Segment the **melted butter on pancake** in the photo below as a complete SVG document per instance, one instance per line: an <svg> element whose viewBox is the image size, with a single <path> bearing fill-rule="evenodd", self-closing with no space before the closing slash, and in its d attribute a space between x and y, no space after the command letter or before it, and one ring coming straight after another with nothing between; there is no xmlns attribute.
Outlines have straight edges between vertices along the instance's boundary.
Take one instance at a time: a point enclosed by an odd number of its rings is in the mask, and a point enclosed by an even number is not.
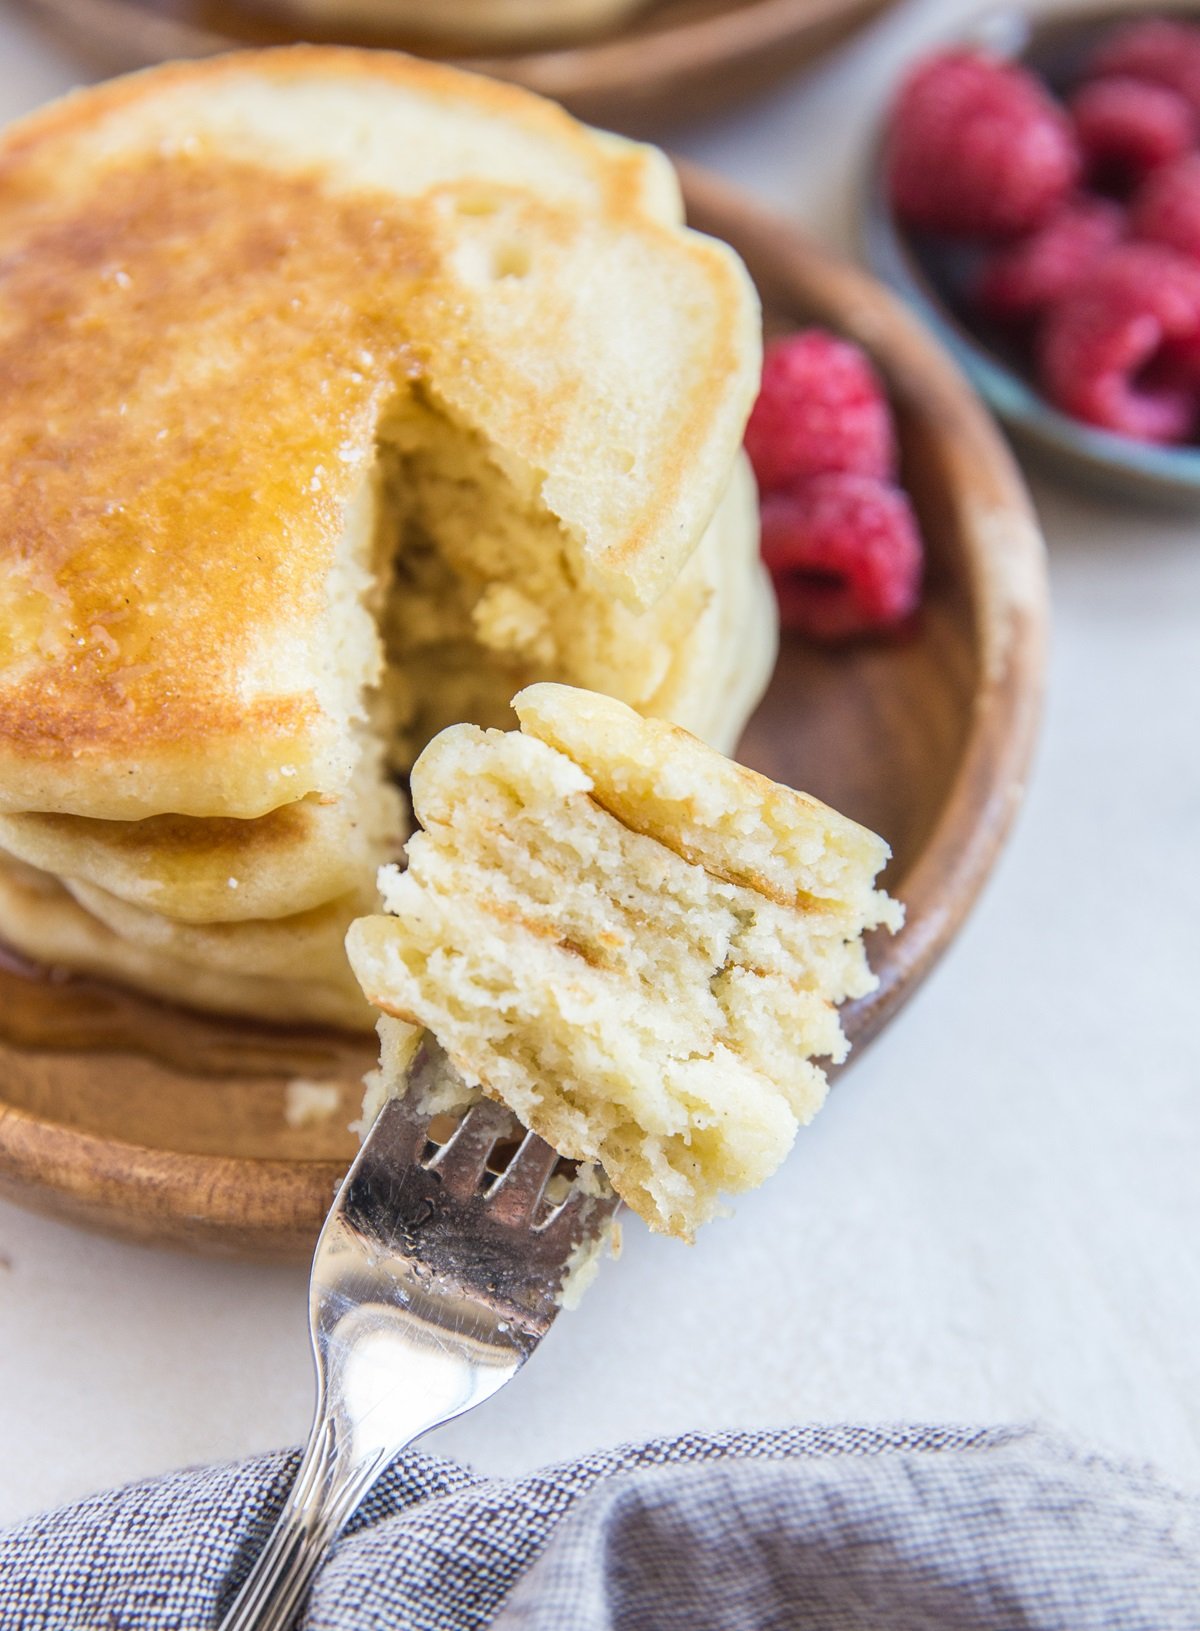
<svg viewBox="0 0 1200 1631"><path fill-rule="evenodd" d="M429 261L412 227L386 199L329 197L316 179L283 176L206 158L143 161L105 175L97 193L58 215L42 204L13 208L0 189L0 371L5 397L0 446L6 481L0 492L0 611L9 683L0 688L0 730L11 739L107 753L196 731L206 738L253 735L264 761L286 762L293 739L314 727L323 699L296 685L296 671L323 672L321 596L347 505L373 454L375 425L385 402L414 368L413 353L394 314Z"/></svg>

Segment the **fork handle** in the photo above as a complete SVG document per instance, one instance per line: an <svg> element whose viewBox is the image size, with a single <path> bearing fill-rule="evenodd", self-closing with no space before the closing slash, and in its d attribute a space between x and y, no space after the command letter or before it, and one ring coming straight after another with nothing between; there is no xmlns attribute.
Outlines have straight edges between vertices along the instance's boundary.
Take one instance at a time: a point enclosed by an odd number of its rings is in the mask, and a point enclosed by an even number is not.
<svg viewBox="0 0 1200 1631"><path fill-rule="evenodd" d="M289 1631L313 1577L329 1548L393 1457L393 1449L358 1462L340 1451L334 1422L322 1413L316 1421L295 1480L273 1530L222 1621L218 1631Z"/></svg>

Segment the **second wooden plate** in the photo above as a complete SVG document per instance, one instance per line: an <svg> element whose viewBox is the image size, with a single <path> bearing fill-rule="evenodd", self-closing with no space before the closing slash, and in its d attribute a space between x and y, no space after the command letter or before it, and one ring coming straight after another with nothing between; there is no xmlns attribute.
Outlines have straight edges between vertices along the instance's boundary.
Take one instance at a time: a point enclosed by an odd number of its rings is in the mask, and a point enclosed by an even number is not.
<svg viewBox="0 0 1200 1631"><path fill-rule="evenodd" d="M556 99L588 121L633 135L655 135L681 121L707 114L750 95L824 53L886 7L893 0L660 0L613 33L561 47L503 53L465 49L463 43L287 23L233 0L17 0L65 44L101 72L111 73L175 58L209 55L242 47L281 45L302 39L399 48L506 79Z"/></svg>
<svg viewBox="0 0 1200 1631"><path fill-rule="evenodd" d="M880 987L845 1014L857 1053L891 1018L953 937L990 870L1021 797L1039 710L1046 592L1042 544L1027 495L1005 443L952 364L897 301L866 275L818 251L704 175L685 176L691 220L739 249L757 282L772 330L819 323L854 338L871 352L889 387L899 426L905 476L928 546L928 578L920 625L911 639L827 650L785 641L773 682L742 743L741 758L779 780L812 792L885 835L895 852L886 880L908 909L901 933L876 937L871 952ZM213 1021L83 981L44 979L0 968L0 1016L9 1039L0 1045L0 1191L25 1204L145 1240L255 1255L302 1256L310 1251L336 1185L355 1146L346 1128L361 1099L360 1076L374 1059L373 1042ZM285 1112L290 1081L331 1082L339 1092L339 1112L314 1127L290 1127Z"/></svg>

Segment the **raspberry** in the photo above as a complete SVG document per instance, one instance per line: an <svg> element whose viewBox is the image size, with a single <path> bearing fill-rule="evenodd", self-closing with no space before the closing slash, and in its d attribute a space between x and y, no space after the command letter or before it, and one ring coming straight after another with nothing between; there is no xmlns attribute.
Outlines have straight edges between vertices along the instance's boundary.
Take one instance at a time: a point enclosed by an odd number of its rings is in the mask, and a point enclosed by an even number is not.
<svg viewBox="0 0 1200 1631"><path fill-rule="evenodd" d="M1068 205L1036 232L1012 245L993 250L983 264L976 291L978 303L987 313L1001 320L1017 320L1032 317L1068 292L1122 236L1125 215L1118 205L1105 199L1085 197Z"/></svg>
<svg viewBox="0 0 1200 1631"><path fill-rule="evenodd" d="M894 437L888 403L869 361L857 346L813 328L770 343L766 349L760 393L747 425L746 446L761 490L768 493L805 477L833 471L850 471L881 478L891 475L895 462Z"/></svg>
<svg viewBox="0 0 1200 1631"><path fill-rule="evenodd" d="M1114 75L1133 78L1168 87L1182 95L1196 112L1200 114L1200 29L1185 22L1162 18L1131 22L1113 30L1093 55L1087 66L1087 78L1101 78Z"/></svg>
<svg viewBox="0 0 1200 1631"><path fill-rule="evenodd" d="M1131 212L1131 230L1136 237L1165 245L1200 261L1200 155L1190 155L1179 160L1150 177L1136 195Z"/></svg>
<svg viewBox="0 0 1200 1631"><path fill-rule="evenodd" d="M888 169L892 201L898 214L915 227L947 234L988 238L1012 236L1035 229L1049 217L1076 185L1083 167L1072 125L1035 77L1022 68L977 53L963 51L940 54L919 65L903 86L892 114L888 142Z"/></svg>
<svg viewBox="0 0 1200 1631"><path fill-rule="evenodd" d="M1200 330L1192 338L1172 342L1163 364L1162 377L1174 386L1184 389L1200 387Z"/></svg>
<svg viewBox="0 0 1200 1631"><path fill-rule="evenodd" d="M764 559L773 577L784 625L817 640L839 641L896 625L912 612L917 604L922 566L922 548L917 525L906 495L891 484L860 475L840 473L816 476L789 492L768 495L762 503L762 543Z"/></svg>
<svg viewBox="0 0 1200 1631"><path fill-rule="evenodd" d="M1100 78L1084 86L1071 100L1070 110L1079 142L1093 179L1118 185L1139 180L1152 171L1191 150L1197 139L1197 117L1188 101L1174 89L1126 76Z"/></svg>
<svg viewBox="0 0 1200 1631"><path fill-rule="evenodd" d="M1200 399L1179 365L1179 356L1193 350L1200 339L1200 266L1158 245L1127 244L1110 251L1070 294L1047 312L1040 342L1040 366L1050 399L1075 417L1139 440L1164 443L1184 441L1195 428Z"/></svg>

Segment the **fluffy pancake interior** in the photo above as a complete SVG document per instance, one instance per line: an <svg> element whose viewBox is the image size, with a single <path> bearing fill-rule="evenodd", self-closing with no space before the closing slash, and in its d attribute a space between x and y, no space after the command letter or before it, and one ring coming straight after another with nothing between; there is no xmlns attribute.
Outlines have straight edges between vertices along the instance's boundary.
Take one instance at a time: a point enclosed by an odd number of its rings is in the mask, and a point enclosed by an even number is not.
<svg viewBox="0 0 1200 1631"><path fill-rule="evenodd" d="M0 447L7 478L0 499L0 810L58 812L121 820L163 813L253 818L307 793L337 794L352 774L364 700L381 667L371 622L372 563L346 544L381 447L414 487L401 528L427 530L452 489L478 519L499 493L510 549L537 523L524 557L566 546L553 596L538 585L520 601L481 559L500 542L437 538L456 580L492 588L459 605L482 649L501 652L520 678L555 671L545 626L585 567L596 597L642 609L658 601L690 558L727 480L753 384L757 348L753 300L729 252L645 214L532 199L518 189L461 182L404 198L230 155L245 135L233 122L216 139L109 160L86 172L87 188L49 168L54 143L34 162L0 152L0 367L7 384ZM602 680L613 642L602 638L564 677ZM661 648L621 688L634 701L652 694ZM81 413L78 380L89 380L87 414Z"/></svg>
<svg viewBox="0 0 1200 1631"><path fill-rule="evenodd" d="M813 801L803 801L811 867L820 872L821 845L844 850L850 830L863 839L851 867L838 866L839 898L815 899L802 888L765 892L748 882L777 847L779 822L770 802L785 790L734 773L716 753L695 742L690 791L677 781L677 811L613 812L598 801L595 771L632 782L653 768L660 746L633 712L613 703L625 726L624 738L594 730L586 695L561 686L536 687L519 734L453 726L430 743L413 772L414 809L424 829L408 842L408 871L387 877L384 901L394 915L355 923L348 940L351 961L371 1002L394 1017L431 1030L464 1078L500 1098L566 1156L601 1163L620 1194L655 1227L687 1237L719 1208L722 1195L750 1188L772 1172L825 1095L824 1075L814 1059L846 1053L835 1004L872 988L861 933L878 923L898 923L898 907L872 885L886 846ZM538 728L538 700L544 713L571 716L586 750L570 755L526 732ZM689 857L685 792L711 818L704 860Z"/></svg>
<svg viewBox="0 0 1200 1631"><path fill-rule="evenodd" d="M394 767L406 772L430 737L451 723L512 726L512 695L534 681L550 678L612 694L643 710L679 713L723 735L714 690L722 669L734 666L758 694L774 652L769 612L766 643L721 652L705 624L718 621L717 594L736 594L737 583L722 582L721 567L700 550L656 606L640 611L613 597L526 474L505 467L503 452L455 421L419 386L393 404L380 426L376 486L381 553L391 564L392 581L383 612L385 708ZM737 558L754 548L756 523L742 465L737 466L731 527L720 509L721 547ZM703 647L710 674L689 673L685 695L676 670L696 646ZM745 558L738 573L753 581L757 565Z"/></svg>
<svg viewBox="0 0 1200 1631"><path fill-rule="evenodd" d="M309 797L281 806L256 819L162 815L135 821L109 821L52 813L0 814L0 850L52 875L96 887L127 902L181 923L201 924L282 918L300 913L356 890L367 890L380 865L397 858L408 829L407 802L385 773L385 741L372 737L367 739L348 788L336 798Z"/></svg>

